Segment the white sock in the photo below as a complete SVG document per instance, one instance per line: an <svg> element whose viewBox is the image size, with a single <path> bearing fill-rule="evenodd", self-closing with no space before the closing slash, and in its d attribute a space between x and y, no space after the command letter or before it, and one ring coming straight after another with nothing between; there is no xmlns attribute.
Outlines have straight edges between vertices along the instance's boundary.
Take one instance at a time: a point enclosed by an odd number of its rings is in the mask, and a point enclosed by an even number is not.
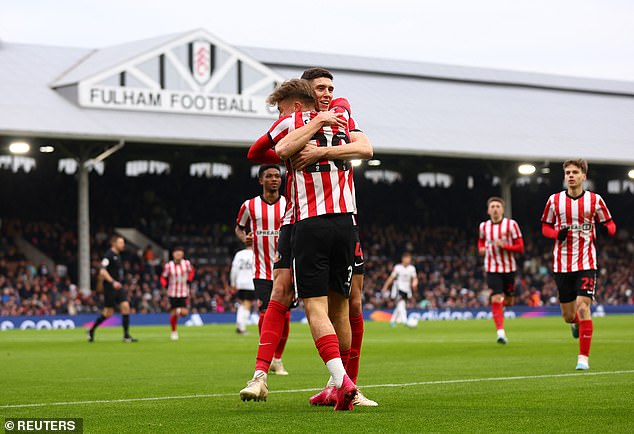
<svg viewBox="0 0 634 434"><path fill-rule="evenodd" d="M579 363L583 363L588 364L588 356L580 355L578 355L578 361Z"/></svg>
<svg viewBox="0 0 634 434"><path fill-rule="evenodd" d="M406 304L404 300L400 300L397 305L397 309L400 311L400 315L399 315L401 324L402 323L405 322L407 317Z"/></svg>
<svg viewBox="0 0 634 434"><path fill-rule="evenodd" d="M249 313L241 304L238 308L237 315L237 326L239 330L244 331L246 330L246 326L248 319Z"/></svg>
<svg viewBox="0 0 634 434"><path fill-rule="evenodd" d="M505 337L505 330L503 329L498 329L497 332L497 336L500 337Z"/></svg>
<svg viewBox="0 0 634 434"><path fill-rule="evenodd" d="M261 370L256 370L254 374L253 379L259 378L259 377L263 376L263 377L266 382L267 378L267 373Z"/></svg>
<svg viewBox="0 0 634 434"><path fill-rule="evenodd" d="M280 358L273 357L271 363L274 363L281 362L282 359Z"/></svg>
<svg viewBox="0 0 634 434"><path fill-rule="evenodd" d="M341 358L330 359L327 363L326 361L326 366L332 377L335 387L340 388L342 385L344 376L346 372L342 362Z"/></svg>
<svg viewBox="0 0 634 434"><path fill-rule="evenodd" d="M332 376L330 376L328 381L326 385L326 387L335 387L335 385L334 380Z"/></svg>

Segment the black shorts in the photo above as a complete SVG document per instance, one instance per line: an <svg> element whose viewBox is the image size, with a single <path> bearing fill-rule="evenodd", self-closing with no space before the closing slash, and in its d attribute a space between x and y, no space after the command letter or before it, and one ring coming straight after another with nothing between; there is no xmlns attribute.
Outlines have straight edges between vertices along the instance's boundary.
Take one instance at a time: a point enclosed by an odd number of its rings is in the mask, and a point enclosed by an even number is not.
<svg viewBox="0 0 634 434"><path fill-rule="evenodd" d="M237 298L242 301L248 300L252 301L256 299L255 290L247 290L240 289L237 293Z"/></svg>
<svg viewBox="0 0 634 434"><path fill-rule="evenodd" d="M355 244L354 257L353 274L358 275L363 275L365 270L364 269L364 259L363 252L361 246L359 234L359 230L358 226L354 226L353 233Z"/></svg>
<svg viewBox="0 0 634 434"><path fill-rule="evenodd" d="M493 295L500 294L504 294L505 296L512 297L515 295L515 272L509 273L487 273L486 278L487 284Z"/></svg>
<svg viewBox="0 0 634 434"><path fill-rule="evenodd" d="M291 269L291 247L293 227L295 225L289 224L281 227L279 231L278 241L276 254L274 262L274 269Z"/></svg>
<svg viewBox="0 0 634 434"><path fill-rule="evenodd" d="M583 296L594 300L597 272L596 270L583 270L581 271L562 273L554 273L554 277L558 290L560 303L567 303L576 300L577 296Z"/></svg>
<svg viewBox="0 0 634 434"><path fill-rule="evenodd" d="M187 308L189 303L189 298L187 297L169 297L169 301L171 309L182 308Z"/></svg>
<svg viewBox="0 0 634 434"><path fill-rule="evenodd" d="M255 288L255 295L260 302L259 311L262 313L266 311L271 296L273 285L273 281L264 279L253 279L254 284Z"/></svg>
<svg viewBox="0 0 634 434"><path fill-rule="evenodd" d="M111 288L105 288L104 293L104 307L109 308L114 308L119 306L123 302L127 302L127 290L122 289L116 290L114 288L110 289Z"/></svg>
<svg viewBox="0 0 634 434"><path fill-rule="evenodd" d="M329 290L340 292L347 298L350 294L350 286L353 269L355 245L352 214L330 214L309 218L295 223L292 244L292 250L294 266L295 286L300 298L327 296Z"/></svg>

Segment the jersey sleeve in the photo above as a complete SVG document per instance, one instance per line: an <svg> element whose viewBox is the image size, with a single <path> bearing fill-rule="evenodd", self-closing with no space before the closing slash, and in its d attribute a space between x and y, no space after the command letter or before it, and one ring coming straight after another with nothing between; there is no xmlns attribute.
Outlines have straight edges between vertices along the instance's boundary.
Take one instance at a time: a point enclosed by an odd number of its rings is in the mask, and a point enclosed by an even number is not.
<svg viewBox="0 0 634 434"><path fill-rule="evenodd" d="M249 160L264 164L276 164L281 162L281 160L273 148L274 144L269 133L267 133L259 138L254 144L252 144L248 151L247 157Z"/></svg>
<svg viewBox="0 0 634 434"><path fill-rule="evenodd" d="M511 239L515 240L521 238L522 238L522 235L519 225L515 220L511 220L510 223L510 229Z"/></svg>
<svg viewBox="0 0 634 434"><path fill-rule="evenodd" d="M279 119L275 122L269 130L268 134L271 144L275 145L285 137L293 127L293 117L288 116Z"/></svg>
<svg viewBox="0 0 634 434"><path fill-rule="evenodd" d="M612 217L605 203L605 202L601 196L597 194L596 196L597 204L596 212L595 217L599 223L603 223L608 221L612 219Z"/></svg>
<svg viewBox="0 0 634 434"><path fill-rule="evenodd" d="M548 200L542 215L541 221L544 223L554 225L555 223L555 216L553 204L554 200L554 195L551 195Z"/></svg>
<svg viewBox="0 0 634 434"><path fill-rule="evenodd" d="M238 213L238 215L236 220L236 224L241 227L244 228L248 226L250 219L250 214L248 208L248 201L245 201L242 205Z"/></svg>

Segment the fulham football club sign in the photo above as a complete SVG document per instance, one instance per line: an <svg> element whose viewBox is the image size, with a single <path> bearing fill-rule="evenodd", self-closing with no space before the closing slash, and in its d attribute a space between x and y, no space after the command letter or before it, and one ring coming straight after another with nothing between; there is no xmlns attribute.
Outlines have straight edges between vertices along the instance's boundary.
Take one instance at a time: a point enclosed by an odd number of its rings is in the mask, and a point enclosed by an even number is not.
<svg viewBox="0 0 634 434"><path fill-rule="evenodd" d="M202 29L179 37L159 47L140 54L135 58L78 82L78 103L84 107L107 109L181 113L207 115L261 117L276 118L278 112L265 103L266 97L284 78L267 67L219 40ZM114 54L103 52L103 57ZM85 62L92 62L89 57Z"/></svg>

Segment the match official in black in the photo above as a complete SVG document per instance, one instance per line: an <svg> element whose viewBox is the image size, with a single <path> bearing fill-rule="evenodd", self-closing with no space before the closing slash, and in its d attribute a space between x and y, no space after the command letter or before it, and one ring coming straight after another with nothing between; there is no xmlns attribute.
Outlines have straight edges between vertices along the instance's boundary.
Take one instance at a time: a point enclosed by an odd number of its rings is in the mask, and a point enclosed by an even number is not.
<svg viewBox="0 0 634 434"><path fill-rule="evenodd" d="M97 318L92 327L88 332L88 342L94 342L94 334L97 327L108 318L113 315L116 305L119 305L120 310L122 317L122 324L124 332L123 342L134 342L138 341L129 335L129 320L130 307L127 297L126 290L123 289L122 284L124 277L124 271L121 258L121 253L125 247L125 241L123 237L119 235L113 235L110 240L111 247L105 254L101 262L101 268L99 273L99 277L103 283L104 293L104 308L101 315Z"/></svg>

